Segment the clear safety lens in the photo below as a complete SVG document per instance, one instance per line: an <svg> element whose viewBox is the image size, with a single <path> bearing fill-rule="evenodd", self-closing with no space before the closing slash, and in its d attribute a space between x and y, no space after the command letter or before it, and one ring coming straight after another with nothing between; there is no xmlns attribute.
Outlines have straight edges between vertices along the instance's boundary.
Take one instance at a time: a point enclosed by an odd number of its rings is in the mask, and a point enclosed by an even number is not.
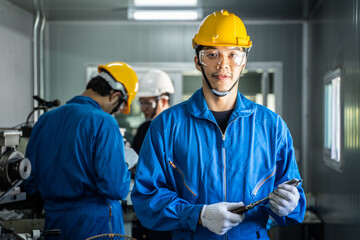
<svg viewBox="0 0 360 240"><path fill-rule="evenodd" d="M242 65L244 61L247 53L236 49L232 50L228 50L208 49L204 49L206 50L201 50L199 53L199 60L201 64L208 66L214 66L219 64L223 61L225 61L230 65L228 66L235 67L240 66Z"/></svg>
<svg viewBox="0 0 360 240"><path fill-rule="evenodd" d="M141 100L143 99L139 100L140 106L146 108L155 108L156 106L156 101L154 99L146 100Z"/></svg>

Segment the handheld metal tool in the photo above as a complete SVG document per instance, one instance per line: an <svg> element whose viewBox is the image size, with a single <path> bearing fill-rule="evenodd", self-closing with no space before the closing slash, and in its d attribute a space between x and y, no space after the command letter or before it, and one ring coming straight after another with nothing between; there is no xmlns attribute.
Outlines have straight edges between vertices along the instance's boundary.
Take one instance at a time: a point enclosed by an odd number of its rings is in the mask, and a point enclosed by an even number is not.
<svg viewBox="0 0 360 240"><path fill-rule="evenodd" d="M268 196L264 198L255 202L249 204L233 210L231 210L231 212L241 214L246 212L251 209L260 204L269 198L269 196ZM302 179L298 180L296 179L292 179L286 184L292 185L297 187L303 181Z"/></svg>

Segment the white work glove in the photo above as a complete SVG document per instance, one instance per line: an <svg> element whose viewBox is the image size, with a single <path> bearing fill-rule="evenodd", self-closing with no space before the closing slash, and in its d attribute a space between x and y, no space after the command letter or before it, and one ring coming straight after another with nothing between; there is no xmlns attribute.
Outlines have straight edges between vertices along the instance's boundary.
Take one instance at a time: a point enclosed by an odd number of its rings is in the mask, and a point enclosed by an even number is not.
<svg viewBox="0 0 360 240"><path fill-rule="evenodd" d="M277 189L276 189L271 193L269 194L270 204L270 209L276 214L281 217L286 216L293 211L296 207L299 201L300 197L298 190L295 186L287 184L287 182L280 184Z"/></svg>
<svg viewBox="0 0 360 240"><path fill-rule="evenodd" d="M138 154L132 148L128 147L125 144L124 149L125 160L129 170L134 167L137 163L138 159Z"/></svg>
<svg viewBox="0 0 360 240"><path fill-rule="evenodd" d="M237 214L230 211L238 208L244 205L242 202L236 203L221 202L214 204L208 205L204 205L201 212L200 217L203 226L207 228L211 231L219 235L223 235L224 234L233 227L238 225L239 223L243 221L245 217L244 214Z"/></svg>

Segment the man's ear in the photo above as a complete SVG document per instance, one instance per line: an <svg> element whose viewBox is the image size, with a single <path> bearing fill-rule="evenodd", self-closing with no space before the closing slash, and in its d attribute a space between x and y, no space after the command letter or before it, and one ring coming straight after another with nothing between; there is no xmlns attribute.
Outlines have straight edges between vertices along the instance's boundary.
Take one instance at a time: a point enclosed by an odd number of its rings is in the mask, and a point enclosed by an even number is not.
<svg viewBox="0 0 360 240"><path fill-rule="evenodd" d="M169 104L169 98L165 98L165 97L161 99L163 107Z"/></svg>
<svg viewBox="0 0 360 240"><path fill-rule="evenodd" d="M195 56L194 58L194 62L197 70L200 71L201 71L201 66L199 64L199 60L198 56Z"/></svg>
<svg viewBox="0 0 360 240"><path fill-rule="evenodd" d="M112 91L114 92L110 93L109 98L110 101L113 101L115 99L113 98L121 97L122 93L118 91Z"/></svg>

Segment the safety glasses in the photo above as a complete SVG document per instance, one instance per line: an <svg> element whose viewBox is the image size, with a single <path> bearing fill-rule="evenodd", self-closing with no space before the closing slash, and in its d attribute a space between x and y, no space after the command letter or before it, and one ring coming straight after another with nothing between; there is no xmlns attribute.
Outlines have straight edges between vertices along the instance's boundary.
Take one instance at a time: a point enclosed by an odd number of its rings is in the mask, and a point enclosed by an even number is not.
<svg viewBox="0 0 360 240"><path fill-rule="evenodd" d="M231 67L237 67L242 65L245 61L246 56L246 52L236 49L231 50L231 49L227 50L211 49L204 49L199 52L199 60L200 64L208 66L214 66L219 65L222 61L226 61Z"/></svg>
<svg viewBox="0 0 360 240"><path fill-rule="evenodd" d="M153 99L145 100L140 99L139 102L141 107L146 108L155 108L156 106L156 100Z"/></svg>

